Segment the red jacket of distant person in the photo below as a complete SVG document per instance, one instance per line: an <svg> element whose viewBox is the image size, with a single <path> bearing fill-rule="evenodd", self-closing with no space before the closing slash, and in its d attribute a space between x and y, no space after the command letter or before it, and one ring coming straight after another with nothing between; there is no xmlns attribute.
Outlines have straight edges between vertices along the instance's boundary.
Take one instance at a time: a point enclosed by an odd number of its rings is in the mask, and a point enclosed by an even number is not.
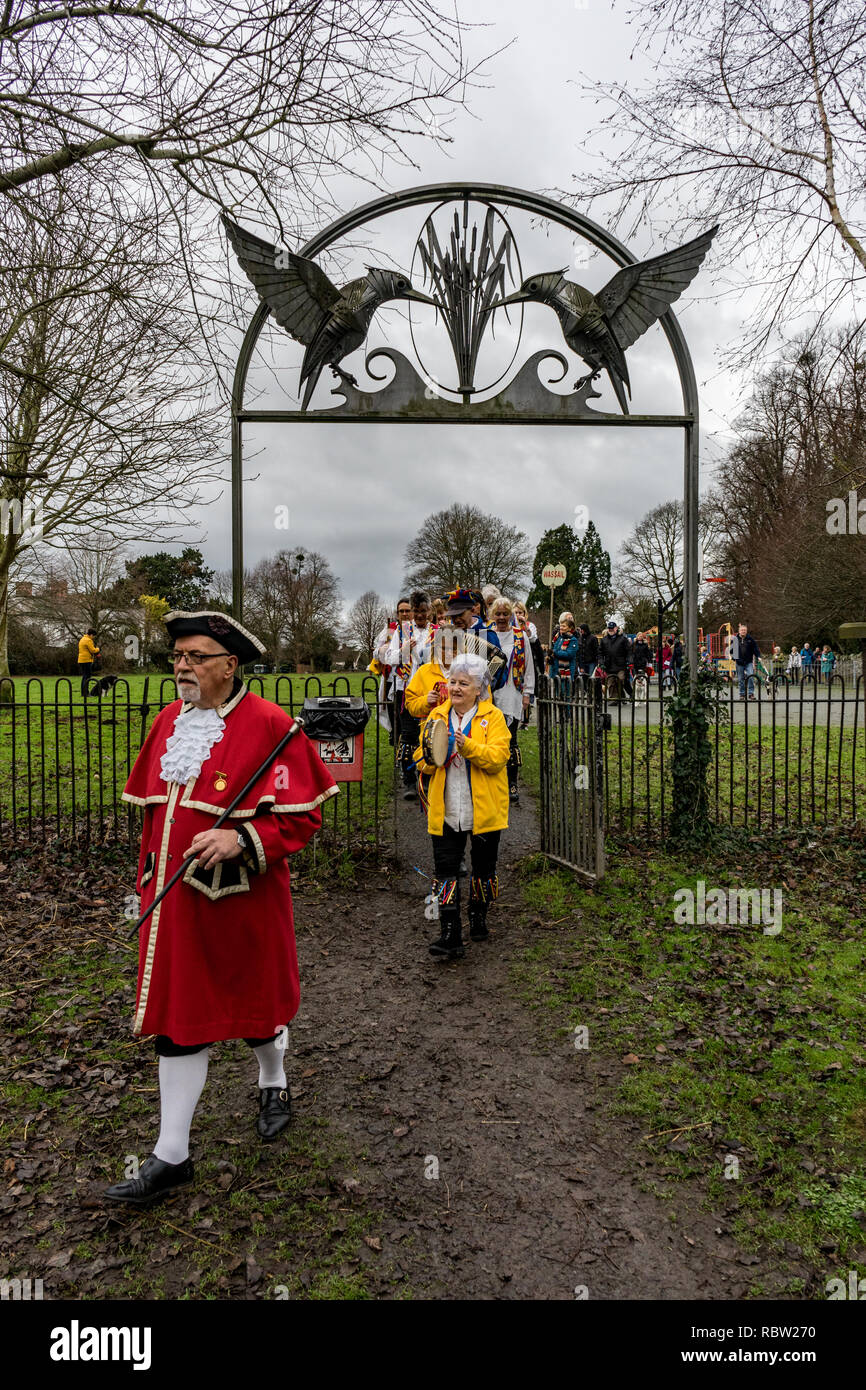
<svg viewBox="0 0 866 1390"><path fill-rule="evenodd" d="M272 1036L297 1013L300 993L287 856L303 847L321 825L321 804L339 790L304 732L297 732L227 821L244 832L251 845L243 854L204 871L193 858L188 870L140 929L138 986L134 1033L163 1034L182 1046L231 1038ZM122 799L145 808L137 886L143 912L181 862L195 834L208 829L249 780L291 725L291 717L276 704L262 699L236 680L232 695L217 711L225 723L222 739L212 747L197 776L183 785L161 779L161 759L178 714L187 707L178 699L158 714L129 777Z"/></svg>

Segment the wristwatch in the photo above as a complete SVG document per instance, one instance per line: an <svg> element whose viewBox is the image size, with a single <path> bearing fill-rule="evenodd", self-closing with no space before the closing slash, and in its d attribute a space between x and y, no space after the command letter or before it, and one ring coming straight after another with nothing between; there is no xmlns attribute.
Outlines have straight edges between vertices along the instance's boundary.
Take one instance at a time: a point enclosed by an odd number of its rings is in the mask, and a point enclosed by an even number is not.
<svg viewBox="0 0 866 1390"><path fill-rule="evenodd" d="M239 847L242 851L246 851L249 847L249 842L243 831L239 830L237 832L237 839Z"/></svg>

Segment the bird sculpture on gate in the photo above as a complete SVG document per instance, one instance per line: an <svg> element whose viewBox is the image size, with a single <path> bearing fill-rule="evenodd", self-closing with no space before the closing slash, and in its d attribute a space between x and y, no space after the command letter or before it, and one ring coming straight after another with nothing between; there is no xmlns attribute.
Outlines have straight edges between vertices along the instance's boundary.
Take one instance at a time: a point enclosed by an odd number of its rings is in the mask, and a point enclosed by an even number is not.
<svg viewBox="0 0 866 1390"><path fill-rule="evenodd" d="M575 383L575 390L596 378L604 368L607 372L624 415L629 413L626 391L631 394L625 351L658 319L691 283L718 229L717 225L676 250L620 269L596 295L565 276L565 269L526 277L520 290L499 301L495 308L531 300L551 306L559 317L566 343L592 369Z"/></svg>
<svg viewBox="0 0 866 1390"><path fill-rule="evenodd" d="M305 411L324 367L329 365L344 384L358 385L354 377L339 366L342 359L364 343L375 311L389 299L403 299L433 305L435 301L414 289L408 277L397 271L368 267L366 274L338 288L314 261L275 246L222 215L223 225L245 273L279 325L306 347L299 381L304 390L301 409Z"/></svg>

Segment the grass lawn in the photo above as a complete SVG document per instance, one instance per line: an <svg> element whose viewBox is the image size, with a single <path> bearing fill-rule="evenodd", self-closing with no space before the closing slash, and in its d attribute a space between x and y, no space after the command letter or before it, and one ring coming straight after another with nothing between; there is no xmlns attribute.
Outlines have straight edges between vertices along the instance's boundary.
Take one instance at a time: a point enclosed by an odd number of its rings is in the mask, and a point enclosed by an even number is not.
<svg viewBox="0 0 866 1390"><path fill-rule="evenodd" d="M41 833L44 822L51 832L119 838L135 844L138 835L136 814L119 799L135 756L158 710L176 698L172 678L160 674L124 679L102 699L81 700L78 682L64 677L43 680L17 678L15 706L0 707L0 831L14 823L25 836ZM365 853L376 843L393 781L392 754L385 730L377 722L375 709L365 732L363 784L342 783L340 795L325 808L323 830L315 845L298 857L299 871L308 860L335 857L345 873L346 848L351 842L354 854ZM305 696L355 694L374 701L378 684L368 673L341 675L248 677L249 688L295 713L301 713Z"/></svg>
<svg viewBox="0 0 866 1390"><path fill-rule="evenodd" d="M608 873L592 891L539 855L523 861L523 898L544 931L515 968L514 985L535 1013L546 1038L587 1028L589 1049L620 1061L611 1110L640 1117L645 1126L644 1149L663 1176L653 1187L664 1198L682 1177L699 1180L707 1208L724 1212L731 1229L748 1250L762 1246L829 1277L846 1276L852 1260L866 1264L866 998L863 979L864 890L866 886L866 831L857 829L755 835L722 829L716 848L697 860L608 835ZM766 936L760 924L676 925L674 892L685 886L695 891L699 878L709 887L779 889L782 894L782 932ZM531 733L523 739L525 781L538 791L538 743Z"/></svg>
<svg viewBox="0 0 866 1390"><path fill-rule="evenodd" d="M711 726L710 735L713 757L708 774L711 816L721 824L769 827L852 822L866 812L866 737L862 728L821 725L810 727L771 728L739 725ZM630 716L619 724L614 713L611 729L604 734L605 818L608 828L627 831L646 828L660 834L662 791L666 821L670 813L673 743L671 730L631 723ZM539 778L537 731L535 723L519 736L522 755L527 766L526 779L537 791Z"/></svg>

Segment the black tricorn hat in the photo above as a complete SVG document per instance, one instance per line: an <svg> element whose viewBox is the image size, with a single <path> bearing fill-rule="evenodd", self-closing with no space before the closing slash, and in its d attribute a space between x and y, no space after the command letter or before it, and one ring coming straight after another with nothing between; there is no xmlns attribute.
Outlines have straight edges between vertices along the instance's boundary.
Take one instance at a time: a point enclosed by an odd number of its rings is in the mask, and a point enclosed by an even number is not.
<svg viewBox="0 0 866 1390"><path fill-rule="evenodd" d="M237 656L240 665L256 660L265 652L266 648L254 635L228 614L215 611L204 611L190 612L179 611L166 614L163 620L171 638L199 635L208 636L223 646L228 653Z"/></svg>

